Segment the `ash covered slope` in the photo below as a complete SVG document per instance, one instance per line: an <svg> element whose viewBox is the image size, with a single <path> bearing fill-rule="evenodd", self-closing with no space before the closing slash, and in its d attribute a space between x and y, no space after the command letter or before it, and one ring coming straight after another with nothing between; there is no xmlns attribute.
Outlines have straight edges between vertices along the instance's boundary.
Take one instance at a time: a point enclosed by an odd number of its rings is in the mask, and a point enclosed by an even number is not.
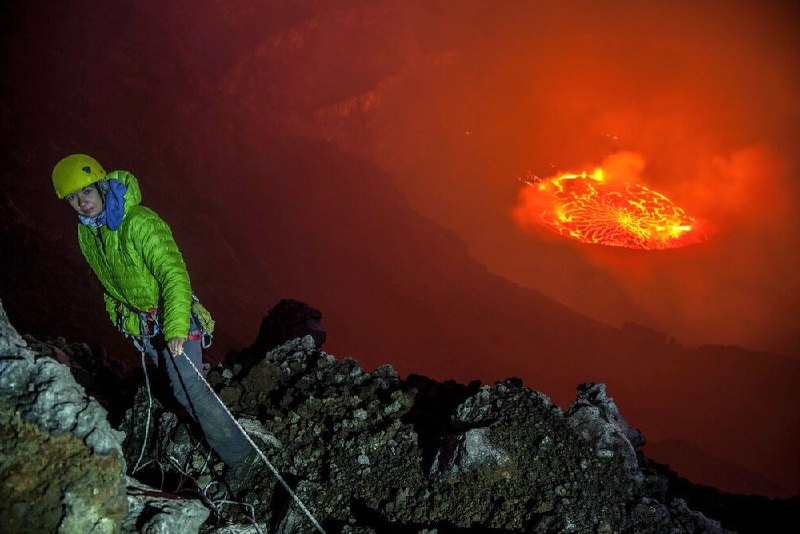
<svg viewBox="0 0 800 534"><path fill-rule="evenodd" d="M682 499L665 499L659 475L644 475L634 448L645 441L637 431L628 427L601 384L584 384L566 415L539 392L524 387L517 378L494 385L441 383L416 375L402 381L389 365L366 374L353 359L339 360L317 349L311 336L281 344L249 369L213 369L207 377L259 446L285 476L324 527L331 532L421 532L426 528L446 532L486 531L511 532L724 532L718 523L690 509ZM214 482L223 471L194 433L171 412L160 407L154 411L157 431L150 431L145 455L183 483L190 480L203 490L219 521L243 522L249 514L269 532L311 532L314 528L287 496L264 465L257 465L247 478L227 489ZM122 425L129 436L124 446L129 463L135 462L142 445L148 400L143 390ZM255 507L252 516L244 505L236 506L224 501L246 502ZM151 467L151 474L160 477L160 472Z"/></svg>

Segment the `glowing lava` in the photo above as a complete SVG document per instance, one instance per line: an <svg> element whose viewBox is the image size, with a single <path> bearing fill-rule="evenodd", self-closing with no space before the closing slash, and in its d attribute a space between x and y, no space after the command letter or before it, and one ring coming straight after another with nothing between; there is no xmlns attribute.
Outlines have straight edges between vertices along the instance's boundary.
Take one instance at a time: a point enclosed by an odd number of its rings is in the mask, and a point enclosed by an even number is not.
<svg viewBox="0 0 800 534"><path fill-rule="evenodd" d="M524 203L526 209L537 210L539 224L555 232L582 242L635 249L656 250L681 247L702 242L708 239L706 233L700 229L695 219L689 216L664 195L640 184L607 179L603 170L599 168L592 173L564 174L544 179L526 177L523 181L529 186Z"/></svg>

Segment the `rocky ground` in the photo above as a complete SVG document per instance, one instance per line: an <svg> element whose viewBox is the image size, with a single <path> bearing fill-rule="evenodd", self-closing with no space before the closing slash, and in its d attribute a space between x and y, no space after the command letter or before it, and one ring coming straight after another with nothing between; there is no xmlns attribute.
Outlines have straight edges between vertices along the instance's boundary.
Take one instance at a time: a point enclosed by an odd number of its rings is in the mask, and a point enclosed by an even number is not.
<svg viewBox="0 0 800 534"><path fill-rule="evenodd" d="M352 359L337 359L317 347L324 338L317 316L284 304L294 322L310 321L314 335L297 338L267 350L283 340L260 333L258 346L237 355L232 366L208 370L206 379L326 532L372 533L525 532L656 532L673 533L752 531L796 514L799 502L730 496L692 485L635 451L645 441L639 432L628 426L602 384L579 385L576 399L565 413L542 394L512 378L494 385L443 383L413 375L403 380L387 365L368 374ZM0 305L0 428L4 436L0 457L2 531L19 532L315 532L315 527L262 460L244 478L226 482L224 466L203 441L201 432L172 398L167 386L151 370L151 392L141 386L120 425L125 437L110 427L102 407L77 384L68 368L44 353L78 365L88 348L80 344L25 342L8 323ZM739 518L730 513L732 502L740 508ZM287 330L293 335L303 332L302 325ZM707 513L726 520L724 527Z"/></svg>
<svg viewBox="0 0 800 534"><path fill-rule="evenodd" d="M212 369L207 379L326 530L348 532L724 532L718 523L692 510L679 498L664 500L654 488L659 484L642 473L634 446L643 443L642 436L626 425L601 383L580 386L577 398L565 415L544 396L513 379L494 385L438 383L416 375L402 381L388 365L366 374L352 359L338 360L317 349L311 336L282 344L249 369ZM154 410L153 426L144 456L152 460L141 476L199 490L212 511L211 524L242 523L247 516L265 532L313 532L313 526L278 485L266 466L256 466L254 476L230 488L218 483L224 468L204 447L195 428L187 427L175 413L160 406ZM146 394L142 390L122 426L128 436L124 448L129 462L134 462L141 450L147 413Z"/></svg>

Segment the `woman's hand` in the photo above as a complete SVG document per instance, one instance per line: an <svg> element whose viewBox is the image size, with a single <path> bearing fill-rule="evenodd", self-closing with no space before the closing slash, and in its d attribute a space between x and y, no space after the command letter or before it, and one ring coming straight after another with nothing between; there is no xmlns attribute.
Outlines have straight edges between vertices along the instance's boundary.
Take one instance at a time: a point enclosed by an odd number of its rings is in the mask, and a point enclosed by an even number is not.
<svg viewBox="0 0 800 534"><path fill-rule="evenodd" d="M179 355L184 353L183 349L183 345L185 340L181 338L176 337L171 339L167 342L167 346L172 356L175 357Z"/></svg>

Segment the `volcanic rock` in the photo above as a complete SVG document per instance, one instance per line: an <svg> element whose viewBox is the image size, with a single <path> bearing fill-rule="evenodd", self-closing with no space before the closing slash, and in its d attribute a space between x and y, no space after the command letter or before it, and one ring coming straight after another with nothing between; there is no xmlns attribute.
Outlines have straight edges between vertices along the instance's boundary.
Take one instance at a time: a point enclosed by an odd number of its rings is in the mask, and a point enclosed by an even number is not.
<svg viewBox="0 0 800 534"><path fill-rule="evenodd" d="M618 456L623 458L636 483L641 483L641 475L638 471L638 463L635 449L647 443L644 437L637 429L631 428L620 414L612 399L606 395L606 384L583 384L578 387L576 400L571 405L567 413L570 425L580 433L582 437L593 443L597 456L602 457Z"/></svg>
<svg viewBox="0 0 800 534"><path fill-rule="evenodd" d="M48 356L69 367L70 372L76 381L109 412L109 418L112 424L118 423L127 408L133 401L133 397L141 381L141 370L127 368L114 358L110 358L102 348L92 348L86 343L76 342L70 343L63 337L41 340L27 334L22 336L30 349L41 356Z"/></svg>
<svg viewBox="0 0 800 534"><path fill-rule="evenodd" d="M210 512L200 501L192 499L183 499L175 495L165 494L128 476L127 481L127 497L130 511L122 526L122 532L134 532L176 534L196 534L208 517Z"/></svg>
<svg viewBox="0 0 800 534"><path fill-rule="evenodd" d="M263 318L254 347L262 355L289 340L310 335L314 340L317 347L322 347L326 337L326 333L322 323L322 315L320 311L302 302L289 299L283 299L269 311L267 316Z"/></svg>
<svg viewBox="0 0 800 534"><path fill-rule="evenodd" d="M209 510L196 500L162 492L125 476L125 461L121 446L124 434L112 428L107 419L105 409L77 383L69 368L46 354L74 363L74 357L90 350L83 344L67 345L62 339L53 344L34 341L30 346L11 326L0 301L0 433L3 437L0 445L0 532L118 533L195 533L208 516ZM89 379L88 366L77 369Z"/></svg>
<svg viewBox="0 0 800 534"><path fill-rule="evenodd" d="M653 491L654 474L643 475L636 449L645 439L625 422L602 384L581 384L577 398L566 415L543 394L524 387L519 379L510 379L493 385L442 383L414 375L403 381L389 365L368 373L351 359L339 359L320 351L312 336L307 336L276 347L252 367L235 373L227 369L213 370L215 388L226 398L240 423L316 519L330 532L463 532L469 530L515 532L725 532L717 522L689 508L684 500ZM255 522L268 532L314 532L314 527L266 465L257 465L243 483L227 487L219 482L224 468L192 423L158 405L153 410L142 475L171 481L186 486L188 480L214 513L209 526L220 532L236 532ZM127 435L125 450L129 463L135 462L144 440L143 431L147 417L147 397L142 392L123 422Z"/></svg>
<svg viewBox="0 0 800 534"><path fill-rule="evenodd" d="M321 348L326 339L326 333L322 321L322 313L318 310L305 303L290 299L282 299L263 318L254 344L250 347L238 352L234 351L229 358L233 363L232 367L237 370L248 369L263 359L264 354L290 340L303 337L307 335L312 337L317 348ZM216 379L212 374L210 381Z"/></svg>
<svg viewBox="0 0 800 534"><path fill-rule="evenodd" d="M0 508L4 532L117 532L127 511L124 477L125 465L120 445L123 435L108 424L105 410L76 383L67 367L48 357L39 357L29 349L10 324L0 302L0 433L4 437L0 446L0 478L2 485Z"/></svg>

